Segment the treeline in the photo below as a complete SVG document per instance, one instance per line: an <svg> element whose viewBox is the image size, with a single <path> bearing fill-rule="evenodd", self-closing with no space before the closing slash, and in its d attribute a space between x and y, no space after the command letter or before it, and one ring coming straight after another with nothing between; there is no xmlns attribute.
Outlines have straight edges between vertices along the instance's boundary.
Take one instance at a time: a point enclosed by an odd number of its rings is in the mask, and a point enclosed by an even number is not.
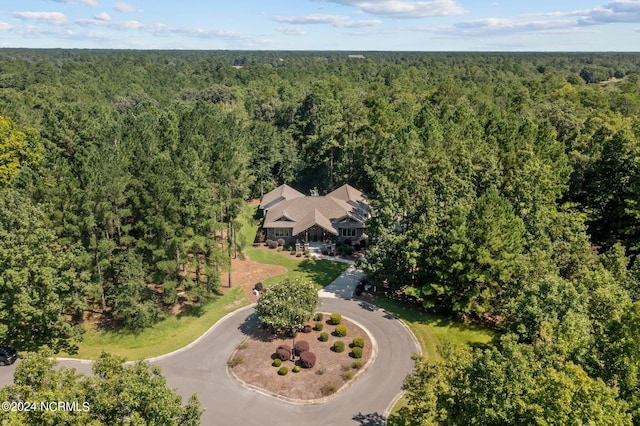
<svg viewBox="0 0 640 426"><path fill-rule="evenodd" d="M639 339L630 330L638 326L639 264L637 260L640 206L640 95L638 54L471 54L365 53L365 59L348 58L344 52L178 52L2 50L0 86L2 202L0 273L0 303L14 308L0 312L0 338L34 346L57 340L60 348L73 343L77 323L88 310L99 313L106 323L135 328L148 326L179 301L198 302L214 292L228 260L236 215L243 202L286 182L302 190L328 191L345 182L364 190L374 209L367 233L372 245L363 267L382 288L425 307L489 322L510 337L490 350L468 355L468 375L484 360L500 359L502 371L510 371L521 348L528 358L519 365L551 374L568 374L568 380L591 380L617 403L624 419L638 410ZM471 381L449 374L442 385L464 392ZM456 411L436 404L441 413ZM570 361L575 370L559 369ZM548 385L551 376L539 376Z"/></svg>

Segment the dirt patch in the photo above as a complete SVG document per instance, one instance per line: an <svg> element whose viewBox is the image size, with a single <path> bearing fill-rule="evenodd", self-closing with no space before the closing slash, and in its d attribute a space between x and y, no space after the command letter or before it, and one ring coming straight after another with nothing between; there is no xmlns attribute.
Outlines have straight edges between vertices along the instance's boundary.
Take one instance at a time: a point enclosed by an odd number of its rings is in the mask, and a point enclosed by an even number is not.
<svg viewBox="0 0 640 426"><path fill-rule="evenodd" d="M257 302L257 296L253 294L253 289L256 284L263 281L269 277L283 274L288 270L284 267L279 265L270 265L255 262L249 259L241 260L239 258L232 260L231 284L233 288L240 286L243 288L245 297L252 303ZM228 273L222 273L221 278L222 285L220 290L224 293L229 290L228 285Z"/></svg>
<svg viewBox="0 0 640 426"><path fill-rule="evenodd" d="M311 401L327 397L352 383L369 366L368 361L372 358L373 344L368 334L360 327L347 319L343 319L341 325L346 325L348 332L347 337L339 337L332 335L336 327L327 323L328 317L325 313L323 321L324 327L323 332L330 334L327 342L319 341L320 331L313 330L309 333L297 332L296 341L305 341L309 343L310 351L315 353L317 358L316 365L310 369L303 368L297 374L292 371L297 362L285 361L281 364L290 370L284 377L278 374L279 368L273 366L273 356L278 346L282 344L294 346L290 336L272 335L266 330L260 329L243 341L229 359L239 357L243 360L230 369L233 376L247 384L276 395L293 400ZM362 358L357 360L351 356L350 345L355 337L362 337L365 341ZM337 340L345 342L345 351L339 354L330 349ZM361 364L361 368L353 368L356 361ZM313 326L316 322L308 322Z"/></svg>

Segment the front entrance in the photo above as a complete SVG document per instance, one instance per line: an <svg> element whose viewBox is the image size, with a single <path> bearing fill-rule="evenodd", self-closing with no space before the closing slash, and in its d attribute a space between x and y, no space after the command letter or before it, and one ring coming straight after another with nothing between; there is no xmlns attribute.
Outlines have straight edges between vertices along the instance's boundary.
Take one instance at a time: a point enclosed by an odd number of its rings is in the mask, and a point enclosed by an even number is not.
<svg viewBox="0 0 640 426"><path fill-rule="evenodd" d="M298 235L301 237L301 241L304 243L307 237L309 242L323 242L323 240L329 239L334 235L322 228L316 225L315 225Z"/></svg>

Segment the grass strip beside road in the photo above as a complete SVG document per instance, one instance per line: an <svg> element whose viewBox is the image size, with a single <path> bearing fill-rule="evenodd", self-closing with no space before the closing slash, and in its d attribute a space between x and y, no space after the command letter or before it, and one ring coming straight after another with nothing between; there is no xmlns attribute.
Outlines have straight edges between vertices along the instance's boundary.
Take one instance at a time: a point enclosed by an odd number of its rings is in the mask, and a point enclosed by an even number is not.
<svg viewBox="0 0 640 426"><path fill-rule="evenodd" d="M374 304L399 317L409 327L416 337L424 355L430 359L435 360L439 358L437 350L438 346L445 342L461 345L468 345L473 346L490 344L494 336L494 332L486 328L473 324L466 324L460 321L426 312L417 308L383 296L379 296L374 300Z"/></svg>
<svg viewBox="0 0 640 426"><path fill-rule="evenodd" d="M183 347L196 340L225 315L249 303L244 296L242 288L237 287L204 305L180 314L169 316L152 326L137 333L118 331L102 331L91 328L85 332L77 354L72 355L61 353L59 357L69 357L83 359L96 359L103 351L124 357L128 360L136 360L149 358L169 353Z"/></svg>

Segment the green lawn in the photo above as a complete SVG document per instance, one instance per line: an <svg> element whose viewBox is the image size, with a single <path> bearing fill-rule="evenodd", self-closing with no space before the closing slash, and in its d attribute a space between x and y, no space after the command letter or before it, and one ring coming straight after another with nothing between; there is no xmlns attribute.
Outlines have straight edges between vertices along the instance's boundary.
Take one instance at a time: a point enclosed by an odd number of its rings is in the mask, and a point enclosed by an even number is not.
<svg viewBox="0 0 640 426"><path fill-rule="evenodd" d="M137 334L129 332L100 331L93 329L87 329L80 344L78 353L73 355L65 354L60 354L61 357L71 357L85 359L95 359L104 351L124 357L128 360L135 360L148 358L168 353L180 348L194 341L226 314L248 304L241 288L237 287L203 306L186 313L170 316Z"/></svg>
<svg viewBox="0 0 640 426"><path fill-rule="evenodd" d="M102 331L87 327L76 355L63 354L59 355L85 359L96 359L102 351L122 356L129 360L144 359L168 353L180 348L194 341L226 314L248 304L240 286L203 306L186 313L168 317L153 326L137 333L118 331ZM267 279L265 285L278 281L286 277L294 278L299 277L309 280L317 285L319 289L329 284L347 268L347 264L325 260L304 260L272 251L262 250L251 246L257 229L257 221L253 218L258 206L245 206L240 219L242 223L239 240L244 255L259 263L272 264L284 266L287 270L285 274Z"/></svg>
<svg viewBox="0 0 640 426"><path fill-rule="evenodd" d="M401 302L384 297L377 297L373 302L378 306L394 314L404 321L417 338L424 355L431 359L438 359L437 348L439 344L446 342L457 344L475 345L490 344L495 334L490 330L477 325L472 325L448 318L428 313L411 306L406 305Z"/></svg>
<svg viewBox="0 0 640 426"><path fill-rule="evenodd" d="M302 258L297 258L286 253L280 253L273 250L268 250L257 248L252 245L258 226L258 221L254 219L258 206L256 205L247 205L243 210L239 219L242 225L240 231L240 243L243 254L258 263L278 265L285 267L288 271L282 275L271 277L263 282L267 287L270 283L277 282L285 278L302 278L310 281L317 285L319 289L324 287L329 284L345 271L349 265L345 263L336 262L328 260L305 260Z"/></svg>

